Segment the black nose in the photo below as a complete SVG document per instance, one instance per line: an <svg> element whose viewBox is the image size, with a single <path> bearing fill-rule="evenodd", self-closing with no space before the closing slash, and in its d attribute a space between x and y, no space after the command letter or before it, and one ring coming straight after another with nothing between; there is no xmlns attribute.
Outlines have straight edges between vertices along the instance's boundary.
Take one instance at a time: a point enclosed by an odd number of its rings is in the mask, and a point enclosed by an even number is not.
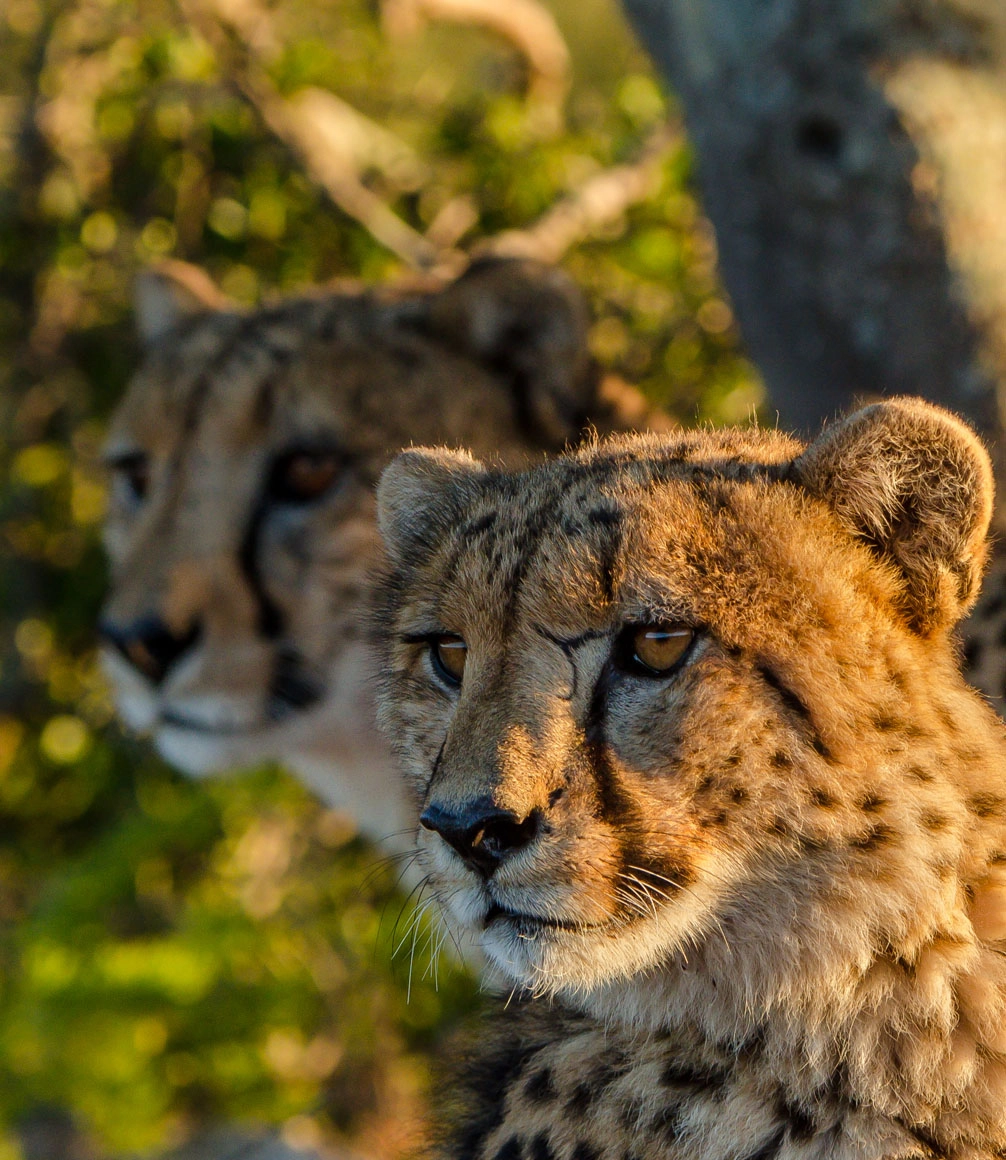
<svg viewBox="0 0 1006 1160"><path fill-rule="evenodd" d="M534 810L523 818L511 811L498 808L488 799L480 799L467 804L455 812L431 803L419 819L423 826L438 833L459 855L470 868L487 880L504 859L532 844L541 827L541 811Z"/></svg>
<svg viewBox="0 0 1006 1160"><path fill-rule="evenodd" d="M200 625L194 624L182 633L173 632L158 616L144 616L123 627L104 619L99 626L100 635L110 643L137 669L155 684L159 684L176 661L197 642L201 634Z"/></svg>

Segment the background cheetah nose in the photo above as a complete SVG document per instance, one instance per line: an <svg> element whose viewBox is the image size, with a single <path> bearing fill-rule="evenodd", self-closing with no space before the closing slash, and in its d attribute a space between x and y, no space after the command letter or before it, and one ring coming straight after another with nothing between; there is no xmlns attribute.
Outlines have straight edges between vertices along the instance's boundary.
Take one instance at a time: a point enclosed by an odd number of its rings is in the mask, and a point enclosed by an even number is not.
<svg viewBox="0 0 1006 1160"><path fill-rule="evenodd" d="M156 685L161 683L172 665L197 642L201 634L200 626L196 623L182 633L175 633L157 616L144 616L125 626L117 625L105 619L98 625L101 636L110 643L137 669Z"/></svg>
<svg viewBox="0 0 1006 1160"><path fill-rule="evenodd" d="M541 824L541 810L535 809L523 818L513 812L498 808L486 797L466 804L457 813L431 803L420 817L421 824L426 828L434 831L455 850L467 866L487 880L506 857L527 847L537 837Z"/></svg>

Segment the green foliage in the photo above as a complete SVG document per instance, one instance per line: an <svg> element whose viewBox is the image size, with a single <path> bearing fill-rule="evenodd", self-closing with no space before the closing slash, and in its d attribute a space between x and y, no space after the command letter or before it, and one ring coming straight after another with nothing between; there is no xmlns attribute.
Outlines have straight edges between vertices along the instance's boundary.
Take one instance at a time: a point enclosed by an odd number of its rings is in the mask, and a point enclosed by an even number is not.
<svg viewBox="0 0 1006 1160"><path fill-rule="evenodd" d="M334 207L236 84L245 49L194 29L170 0L8 0L0 15L0 462L0 1029L0 1159L17 1156L11 1124L40 1101L61 1103L77 1111L106 1149L156 1146L208 1116L252 1117L283 1125L292 1140L341 1139L386 1156L413 1142L431 1048L476 1001L472 980L443 964L435 987L424 948L433 933L422 919L413 931L419 951L407 1002L408 962L392 963L392 946L404 937L404 959L413 946L412 910L349 826L275 769L204 784L186 781L117 729L95 660L93 629L105 581L98 538L105 490L99 464L103 424L136 361L129 307L131 278L143 264L168 255L199 262L233 298L247 302L337 276L394 278L401 266L363 227ZM367 0L283 0L270 9L278 38L258 64L277 93L292 99L309 84L336 94L403 142L400 164L364 171L366 184L416 231L434 233L460 220L461 245L528 225L599 170L631 159L669 110L646 65L605 0L556 0L554 10L573 52L573 82L562 132L552 132L523 97L524 67L512 48L473 29L436 26L397 38L386 35ZM687 147L670 149L653 194L572 250L564 262L594 302L596 356L685 419L742 420L761 397L716 278L714 241L694 198Z"/></svg>

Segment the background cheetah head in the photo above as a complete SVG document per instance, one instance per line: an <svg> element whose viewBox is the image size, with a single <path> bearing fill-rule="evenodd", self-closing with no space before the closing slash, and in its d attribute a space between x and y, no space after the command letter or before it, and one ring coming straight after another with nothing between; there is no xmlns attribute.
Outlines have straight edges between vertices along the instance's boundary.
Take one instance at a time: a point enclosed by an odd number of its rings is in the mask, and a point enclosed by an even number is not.
<svg viewBox="0 0 1006 1160"><path fill-rule="evenodd" d="M362 626L367 576L377 543L372 486L391 453L415 440L462 440L514 462L574 438L589 416L606 421L586 343L587 311L578 293L561 273L531 263L483 262L448 287L384 296L353 287L243 312L222 300L200 271L177 265L148 276L139 286L138 311L147 355L112 423L107 450L114 485L105 538L112 566L110 590L103 617L104 656L124 719L151 734L165 758L193 774L275 757L318 767L322 793L366 816L365 804L345 800L347 770L356 767L366 797L369 772L388 761L375 733Z"/></svg>

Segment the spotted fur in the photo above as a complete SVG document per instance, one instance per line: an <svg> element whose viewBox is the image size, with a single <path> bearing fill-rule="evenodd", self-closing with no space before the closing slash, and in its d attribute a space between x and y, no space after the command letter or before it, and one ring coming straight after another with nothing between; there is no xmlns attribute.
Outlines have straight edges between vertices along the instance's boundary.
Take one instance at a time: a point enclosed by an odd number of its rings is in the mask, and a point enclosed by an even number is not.
<svg viewBox="0 0 1006 1160"><path fill-rule="evenodd" d="M599 382L586 347L587 312L580 295L560 272L528 262L486 261L450 285L391 293L346 286L244 312L224 300L199 270L175 264L140 280L136 306L147 355L111 425L107 451L115 476L105 538L112 564L111 588L104 613L105 657L123 717L135 728L150 731L167 760L197 775L271 758L286 761L330 802L349 810L370 835L382 837L405 825L399 783L375 728L364 630L367 578L377 547L372 486L392 453L413 441L460 440L515 464L574 440L589 423L607 427L646 421L646 410L636 393ZM313 453L335 469L330 485L309 502L290 502L275 477L297 452Z"/></svg>
<svg viewBox="0 0 1006 1160"><path fill-rule="evenodd" d="M515 996L492 1015L452 1080L440 1154L453 1160L974 1160L1006 1154L1006 730L959 674L951 632L977 596L993 499L989 458L973 434L947 413L915 400L896 400L858 411L807 447L772 431L614 438L519 474L494 471L461 452L421 450L404 453L385 471L377 501L389 558L376 617L384 668L380 713L413 793L420 859L451 923L479 934L488 958ZM671 623L693 626L696 639L679 667L661 678L639 674L620 652L628 625ZM443 633L462 636L469 651L459 688L438 676L433 646ZM475 818L464 842L493 844L495 862L475 859L442 819Z"/></svg>

